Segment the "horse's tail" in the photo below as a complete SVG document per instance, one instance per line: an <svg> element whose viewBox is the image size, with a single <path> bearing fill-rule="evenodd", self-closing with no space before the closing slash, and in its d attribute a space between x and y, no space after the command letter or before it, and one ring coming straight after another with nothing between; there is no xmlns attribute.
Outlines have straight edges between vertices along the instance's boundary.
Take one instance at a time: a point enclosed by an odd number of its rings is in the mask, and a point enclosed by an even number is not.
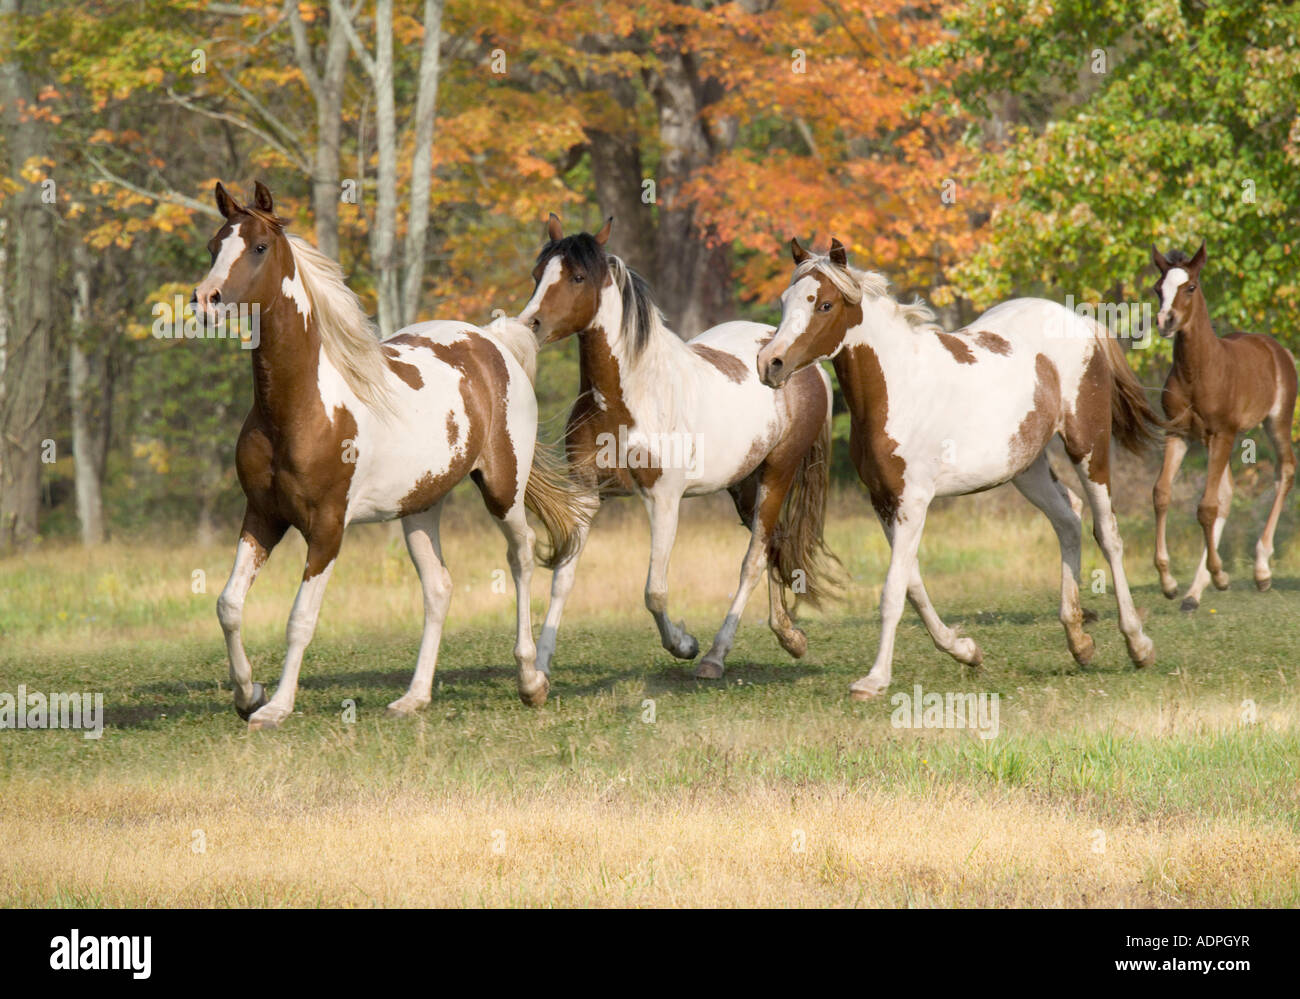
<svg viewBox="0 0 1300 999"><path fill-rule="evenodd" d="M795 607L801 599L816 607L839 590L843 583L843 567L839 560L823 541L830 482L831 423L829 399L826 418L816 440L803 457L783 504L769 549L769 563L782 583L780 600L788 615L791 611L787 598L787 589L795 594Z"/></svg>
<svg viewBox="0 0 1300 999"><path fill-rule="evenodd" d="M548 535L549 542L547 550L537 555L537 562L547 568L552 569L573 555L579 540L579 525L593 514L589 494L569 478L567 466L563 459L544 446L539 445L536 449L525 492L525 506L540 519Z"/></svg>
<svg viewBox="0 0 1300 999"><path fill-rule="evenodd" d="M511 353L525 371L531 384L535 384L538 348L536 337L528 326L511 317L502 315L495 318L484 329Z"/></svg>
<svg viewBox="0 0 1300 999"><path fill-rule="evenodd" d="M1125 359L1124 352L1117 339L1101 324L1093 321L1094 333L1110 373L1111 385L1112 432L1115 439L1133 454L1141 454L1159 442L1165 425L1146 399L1145 391Z"/></svg>

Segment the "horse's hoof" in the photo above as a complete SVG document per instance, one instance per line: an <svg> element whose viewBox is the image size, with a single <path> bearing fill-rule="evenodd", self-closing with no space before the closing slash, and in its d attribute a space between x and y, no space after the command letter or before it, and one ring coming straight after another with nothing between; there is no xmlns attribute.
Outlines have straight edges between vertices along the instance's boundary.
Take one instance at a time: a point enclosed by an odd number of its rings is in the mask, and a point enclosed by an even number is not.
<svg viewBox="0 0 1300 999"><path fill-rule="evenodd" d="M248 721L248 731L268 730L276 730L288 717L288 712L277 710L272 711L264 707L253 714Z"/></svg>
<svg viewBox="0 0 1300 999"><path fill-rule="evenodd" d="M1227 571L1221 571L1212 576L1212 581L1217 590L1223 591L1228 589L1230 581Z"/></svg>
<svg viewBox="0 0 1300 999"><path fill-rule="evenodd" d="M1189 596L1184 599L1180 607L1181 610L1187 612L1192 612L1197 610L1199 606L1199 599Z"/></svg>
<svg viewBox="0 0 1300 999"><path fill-rule="evenodd" d="M852 684L849 690L851 698L856 701L868 701L882 693L886 686L868 676L861 679Z"/></svg>
<svg viewBox="0 0 1300 999"><path fill-rule="evenodd" d="M253 714L266 704L268 700L263 684L254 682L253 687L253 702L246 708L242 708L236 703L235 709L241 720L248 722Z"/></svg>
<svg viewBox="0 0 1300 999"><path fill-rule="evenodd" d="M723 677L724 673L724 666L723 662L711 660L706 658L699 663L694 674L695 678L700 679L719 679Z"/></svg>
<svg viewBox="0 0 1300 999"><path fill-rule="evenodd" d="M1269 575L1255 578L1255 584L1259 592L1267 592L1271 587L1271 574Z"/></svg>
<svg viewBox="0 0 1300 999"><path fill-rule="evenodd" d="M1154 643L1147 637L1145 652L1137 651L1130 648L1130 657L1133 662L1135 667L1140 669L1149 667L1153 665L1156 657Z"/></svg>
<svg viewBox="0 0 1300 999"><path fill-rule="evenodd" d="M536 708L545 705L549 691L549 679L545 673L537 672L537 681L527 685L521 680L518 686L518 692L521 702L527 706Z"/></svg>
<svg viewBox="0 0 1300 999"><path fill-rule="evenodd" d="M699 644L697 638L686 633L684 641L667 649L675 658L688 661L693 659L699 654ZM677 624L678 629L684 632L684 621Z"/></svg>
<svg viewBox="0 0 1300 999"><path fill-rule="evenodd" d="M1082 643L1079 649L1070 648L1072 655L1078 665L1082 667L1086 667L1090 665L1095 655L1095 642L1091 635L1083 635L1086 641Z"/></svg>
<svg viewBox="0 0 1300 999"><path fill-rule="evenodd" d="M982 668L984 660L983 652L980 646L972 639L967 636L959 639L953 654L959 662L973 670L978 670Z"/></svg>
<svg viewBox="0 0 1300 999"><path fill-rule="evenodd" d="M1099 616L1097 612L1085 607L1080 609L1082 610L1082 622L1086 624L1095 622L1099 620Z"/></svg>
<svg viewBox="0 0 1300 999"><path fill-rule="evenodd" d="M1166 598L1172 600L1178 595L1178 587L1176 581L1171 578L1167 586L1163 581L1161 584L1161 591Z"/></svg>
<svg viewBox="0 0 1300 999"><path fill-rule="evenodd" d="M388 718L403 718L412 716L432 702L428 699L413 701L404 697L390 703L387 707L386 714Z"/></svg>
<svg viewBox="0 0 1300 999"><path fill-rule="evenodd" d="M801 629L791 628L788 632L782 633L778 631L777 636L779 643L785 651L795 659L800 659L806 654L808 643L807 636Z"/></svg>

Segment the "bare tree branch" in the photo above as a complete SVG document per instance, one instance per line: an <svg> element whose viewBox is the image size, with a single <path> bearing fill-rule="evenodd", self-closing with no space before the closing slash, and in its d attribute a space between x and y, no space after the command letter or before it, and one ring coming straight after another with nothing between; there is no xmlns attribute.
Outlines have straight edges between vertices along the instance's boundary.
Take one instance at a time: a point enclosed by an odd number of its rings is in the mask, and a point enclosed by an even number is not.
<svg viewBox="0 0 1300 999"><path fill-rule="evenodd" d="M100 161L90 154L86 154L88 161L94 166L104 179L126 190L155 202L176 204L215 218L221 218L220 213L213 207L170 189L162 192L155 192L139 186L111 172Z"/></svg>

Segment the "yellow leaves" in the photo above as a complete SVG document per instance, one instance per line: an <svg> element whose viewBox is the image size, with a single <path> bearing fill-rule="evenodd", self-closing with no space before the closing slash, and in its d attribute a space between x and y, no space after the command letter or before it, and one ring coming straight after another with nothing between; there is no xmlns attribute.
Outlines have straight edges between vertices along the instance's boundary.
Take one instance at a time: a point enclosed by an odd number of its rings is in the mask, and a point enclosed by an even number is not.
<svg viewBox="0 0 1300 999"><path fill-rule="evenodd" d="M55 166L55 161L48 157L34 156L25 161L19 171L20 176L30 184L40 183L47 175L47 171Z"/></svg>
<svg viewBox="0 0 1300 999"><path fill-rule="evenodd" d="M159 475L167 475L170 471L170 456L168 448L162 441L155 439L136 441L133 445L133 456L138 459L144 459L152 470Z"/></svg>

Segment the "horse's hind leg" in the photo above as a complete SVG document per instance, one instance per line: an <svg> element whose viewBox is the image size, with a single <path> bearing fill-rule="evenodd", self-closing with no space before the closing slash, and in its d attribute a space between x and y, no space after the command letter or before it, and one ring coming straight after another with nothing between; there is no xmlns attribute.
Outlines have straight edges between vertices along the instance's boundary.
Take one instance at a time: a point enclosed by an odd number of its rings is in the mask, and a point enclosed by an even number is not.
<svg viewBox="0 0 1300 999"><path fill-rule="evenodd" d="M1028 468L1013 479L1013 484L1025 498L1047 516L1057 535L1061 556L1061 589L1060 620L1065 629L1068 646L1077 663L1086 666L1091 662L1095 649L1094 640L1083 630L1084 614L1081 606L1078 584L1081 566L1082 524L1066 488L1053 474L1047 454L1043 452Z"/></svg>
<svg viewBox="0 0 1300 999"><path fill-rule="evenodd" d="M672 623L667 611L667 577L669 560L675 540L678 523L681 495L675 488L664 488L666 476L659 480L657 488L646 494L645 500L650 517L651 551L645 591L645 603L657 626L664 649L678 659L691 660L699 653L698 641L684 629L684 622Z"/></svg>
<svg viewBox="0 0 1300 999"><path fill-rule="evenodd" d="M276 691L268 703L252 714L249 720L249 729L275 728L293 712L299 673L304 653L313 636L322 602L341 544L344 523L341 515L330 516L328 511L318 509L314 512L323 525L308 538L307 559L303 577L286 628L286 654Z"/></svg>
<svg viewBox="0 0 1300 999"><path fill-rule="evenodd" d="M252 713L267 703L264 688L252 681L251 669L242 641L241 632L242 614L247 594L261 567L286 531L286 524L271 523L250 507L246 509L232 572L217 601L217 613L225 636L236 711L246 722Z"/></svg>
<svg viewBox="0 0 1300 999"><path fill-rule="evenodd" d="M556 649L559 628L565 605L575 583L578 562L584 550L600 500L598 493L592 492L590 499L591 516L579 521L576 531L576 541L570 555L556 566L553 570L549 605L538 642L536 669L549 676L551 663Z"/></svg>
<svg viewBox="0 0 1300 999"><path fill-rule="evenodd" d="M517 633L514 655L518 666L517 688L520 699L528 706L539 707L546 703L549 690L549 680L547 674L537 669L537 649L532 636L531 611L531 578L534 566L534 552L535 536L527 522L521 489L518 502L496 520L507 541L507 555L516 590Z"/></svg>
<svg viewBox="0 0 1300 999"><path fill-rule="evenodd" d="M1210 453L1205 491L1198 507L1198 517L1205 534L1205 545L1194 579L1181 605L1183 611L1195 611L1198 607L1202 593L1211 580L1219 590L1228 588L1228 575L1224 570L1217 550L1230 509L1233 492L1232 478L1228 462L1233 440L1228 434L1211 438L1209 449Z"/></svg>
<svg viewBox="0 0 1300 999"><path fill-rule="evenodd" d="M1110 566L1118 609L1120 629L1124 635L1131 660L1139 667L1151 665L1154 661L1154 643L1144 633L1141 620L1134 605L1123 564L1123 545L1111 504L1109 489L1109 435L1108 431L1086 452L1077 459L1072 458L1079 451L1071 451L1071 456L1093 515L1094 535Z"/></svg>
<svg viewBox="0 0 1300 999"><path fill-rule="evenodd" d="M442 507L441 501L428 510L402 518L401 522L409 555L417 571L422 589L424 609L424 627L415 670L407 693L387 706L390 715L403 716L411 714L430 703L442 631L453 591L451 576L444 563L440 543L439 525Z"/></svg>
<svg viewBox="0 0 1300 999"><path fill-rule="evenodd" d="M1275 465L1274 470L1275 488L1273 500L1268 518L1256 546L1254 572L1256 586L1262 593L1271 587L1271 570L1269 561L1273 553L1274 534L1286 497L1292 486L1295 476L1296 460L1290 439L1290 428L1294 404L1293 398L1290 406L1280 408L1264 420L1264 427L1275 451Z"/></svg>
<svg viewBox="0 0 1300 999"><path fill-rule="evenodd" d="M1153 489L1153 502L1155 514L1155 547L1154 564L1159 574L1161 588L1166 598L1173 599L1177 594L1177 581L1170 571L1170 563L1166 537L1167 514L1172 495L1172 484L1188 449L1187 441L1181 437L1171 433L1166 435L1164 457L1161 471Z"/></svg>

